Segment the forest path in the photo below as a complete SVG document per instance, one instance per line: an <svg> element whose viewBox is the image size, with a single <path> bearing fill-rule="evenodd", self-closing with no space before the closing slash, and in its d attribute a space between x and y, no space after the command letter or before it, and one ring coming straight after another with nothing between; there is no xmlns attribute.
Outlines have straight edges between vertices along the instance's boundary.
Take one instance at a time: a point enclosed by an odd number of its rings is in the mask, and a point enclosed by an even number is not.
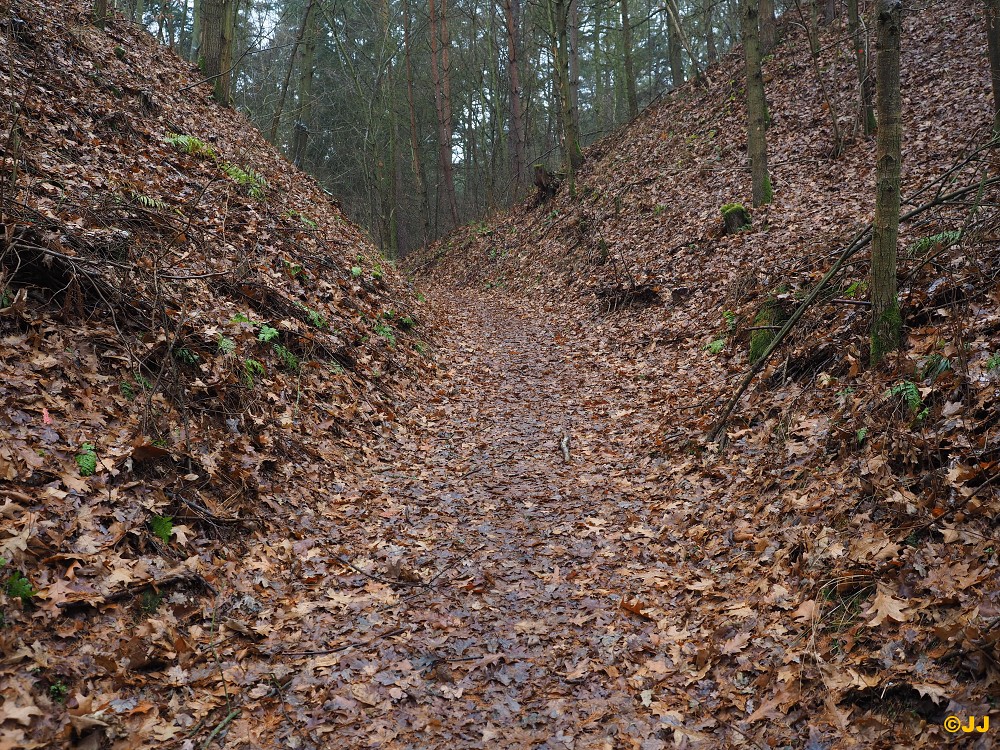
<svg viewBox="0 0 1000 750"><path fill-rule="evenodd" d="M630 461L617 445L615 418L630 409L624 395L616 395L607 369L579 334L587 328L539 310L452 293L436 356L446 371L398 427L399 445L380 455L369 484L346 490L316 531L335 541L354 569L329 556L329 543L316 542L305 558L330 573L301 593L326 591L324 601L304 600L288 617L315 622L315 610L329 610L338 624L294 648L351 647L306 660L291 690L314 694L297 706L315 731L344 739L357 731L351 746L417 747L613 747L616 733L635 738L655 737L661 726L656 718L636 716L637 695L615 665L625 651L647 649L650 623L621 607L627 565L637 566L652 530L645 522L647 487L627 469ZM570 461L566 461L560 442L569 435Z"/></svg>

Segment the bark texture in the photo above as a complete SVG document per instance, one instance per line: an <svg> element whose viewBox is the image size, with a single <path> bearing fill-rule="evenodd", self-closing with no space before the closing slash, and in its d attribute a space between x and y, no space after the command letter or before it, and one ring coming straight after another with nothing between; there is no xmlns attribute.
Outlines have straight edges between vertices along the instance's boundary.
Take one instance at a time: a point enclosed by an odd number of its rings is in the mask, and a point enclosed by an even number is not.
<svg viewBox="0 0 1000 750"><path fill-rule="evenodd" d="M897 294L897 245L900 204L901 141L902 136L900 74L901 0L879 0L877 8L877 82L876 97L878 121L876 176L876 201L873 228L871 283L872 318L871 323L871 362L876 365L886 354L899 347L902 323Z"/></svg>
<svg viewBox="0 0 1000 750"><path fill-rule="evenodd" d="M761 64L761 55L759 39L758 13L759 9L757 0L744 0L742 12L742 30L747 80L748 150L752 179L752 199L755 207L770 203L773 196L772 187L768 169L766 135L766 102Z"/></svg>

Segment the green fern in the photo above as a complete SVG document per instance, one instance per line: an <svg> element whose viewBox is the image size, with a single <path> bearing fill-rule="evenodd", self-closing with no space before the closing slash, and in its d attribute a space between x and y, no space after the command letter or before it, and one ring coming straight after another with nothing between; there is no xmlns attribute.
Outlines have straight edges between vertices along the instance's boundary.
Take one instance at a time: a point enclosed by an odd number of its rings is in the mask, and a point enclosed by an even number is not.
<svg viewBox="0 0 1000 750"><path fill-rule="evenodd" d="M26 603L38 593L29 579L19 572L14 571L8 579L5 586L8 596L15 598L19 598Z"/></svg>
<svg viewBox="0 0 1000 750"><path fill-rule="evenodd" d="M716 355L720 353L724 348L727 340L724 338L718 338L703 347L709 354Z"/></svg>
<svg viewBox="0 0 1000 750"><path fill-rule="evenodd" d="M918 257L923 255L932 250L944 250L958 243L962 236L961 230L950 230L919 239L907 248L907 253L908 257Z"/></svg>
<svg viewBox="0 0 1000 750"><path fill-rule="evenodd" d="M265 190L268 184L265 178L257 172L251 168L244 168L228 162L220 164L221 170L231 179L239 185L248 189L248 194L252 197L261 201L265 196Z"/></svg>
<svg viewBox="0 0 1000 750"><path fill-rule="evenodd" d="M168 211L172 208L163 201L144 194L132 189L129 194L133 202L150 209L161 211Z"/></svg>
<svg viewBox="0 0 1000 750"><path fill-rule="evenodd" d="M212 147L196 137L183 134L172 133L168 133L165 139L167 143L183 153L214 159L216 155Z"/></svg>
<svg viewBox="0 0 1000 750"><path fill-rule="evenodd" d="M279 333L275 328L266 325L262 325L258 334L258 339L262 342L269 343L278 337Z"/></svg>
<svg viewBox="0 0 1000 750"><path fill-rule="evenodd" d="M297 356L281 344L276 344L272 347L276 355L277 354L283 365L286 369L292 372L297 372L300 366L300 362Z"/></svg>
<svg viewBox="0 0 1000 750"><path fill-rule="evenodd" d="M150 520L150 527L154 535L160 539L164 544L168 544L173 532L173 517L157 515Z"/></svg>
<svg viewBox="0 0 1000 750"><path fill-rule="evenodd" d="M234 352L236 347L234 339L222 336L220 333L217 338L217 344L219 352L224 356L228 356Z"/></svg>
<svg viewBox="0 0 1000 750"><path fill-rule="evenodd" d="M92 443L83 443L79 453L74 457L78 467L80 475L84 477L91 476L96 472L97 460L97 456Z"/></svg>
<svg viewBox="0 0 1000 750"><path fill-rule="evenodd" d="M910 381L900 381L887 390L884 395L885 399L898 398L902 400L913 414L919 413L923 405L922 397L916 384Z"/></svg>
<svg viewBox="0 0 1000 750"><path fill-rule="evenodd" d="M992 355L989 359L986 364L986 368L988 372L992 372L1000 368L1000 352Z"/></svg>
<svg viewBox="0 0 1000 750"><path fill-rule="evenodd" d="M374 328L375 332L385 340L386 340L390 347L395 347L397 342L395 335L391 327L383 323L377 323Z"/></svg>

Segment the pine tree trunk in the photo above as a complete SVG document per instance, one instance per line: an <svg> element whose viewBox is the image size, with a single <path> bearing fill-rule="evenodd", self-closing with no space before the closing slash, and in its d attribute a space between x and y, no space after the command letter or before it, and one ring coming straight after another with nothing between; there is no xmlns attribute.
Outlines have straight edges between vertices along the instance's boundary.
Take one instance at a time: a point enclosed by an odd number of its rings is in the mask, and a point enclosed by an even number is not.
<svg viewBox="0 0 1000 750"><path fill-rule="evenodd" d="M526 175L526 156L524 118L519 59L520 55L519 27L520 19L520 0L504 0L503 5L507 46L507 66L510 101L510 135L512 146L512 166L514 190L515 196L520 196L523 189Z"/></svg>
<svg viewBox="0 0 1000 750"><path fill-rule="evenodd" d="M902 136L900 73L901 0L877 0L877 71L876 102L878 118L878 132L876 150L876 199L873 234L871 273L871 362L876 365L887 353L897 349L900 343L902 323L897 294L897 243L900 205L901 141Z"/></svg>
<svg viewBox="0 0 1000 750"><path fill-rule="evenodd" d="M198 63L201 56L201 40L202 18L203 14L202 9L202 4L203 0L192 0L192 32L189 42L188 59L194 62Z"/></svg>
<svg viewBox="0 0 1000 750"><path fill-rule="evenodd" d="M204 75L213 82L214 97L220 104L228 105L230 98L230 78L232 62L233 17L232 8L232 0L201 0L202 30L200 48L200 55L204 60Z"/></svg>
<svg viewBox="0 0 1000 750"><path fill-rule="evenodd" d="M994 132L1000 135L1000 0L985 0L986 10L986 26L989 54L990 70L994 103Z"/></svg>
<svg viewBox="0 0 1000 750"><path fill-rule="evenodd" d="M714 21L713 12L714 0L703 0L702 9L702 14L704 33L706 44L707 63L710 65L716 62L718 55L714 30Z"/></svg>
<svg viewBox="0 0 1000 750"><path fill-rule="evenodd" d="M278 103L272 118L268 137L269 143L276 144L281 119L285 105L289 85L299 48L305 35L315 0L309 0L300 26L291 50L287 66L280 91Z"/></svg>
<svg viewBox="0 0 1000 750"><path fill-rule="evenodd" d="M629 120L634 119L638 114L636 84L632 46L632 34L631 23L629 15L628 0L620 0L620 6L622 30L622 40L626 96Z"/></svg>
<svg viewBox="0 0 1000 750"><path fill-rule="evenodd" d="M314 68L316 44L316 26L315 15L312 11L313 1L311 0L307 8L305 16L305 31L298 92L299 106L295 123L292 159L294 165L299 168L303 167L310 130L312 126L313 99L312 86L314 75Z"/></svg>
<svg viewBox="0 0 1000 750"><path fill-rule="evenodd" d="M575 109L571 90L568 33L569 0L547 0L550 32L553 45L554 75L557 98L561 115L561 123L564 157L564 167L570 196L575 195L575 174L582 162L582 155Z"/></svg>
<svg viewBox="0 0 1000 750"><path fill-rule="evenodd" d="M742 15L742 31L747 78L748 150L752 179L752 198L754 207L770 203L773 196L767 161L766 126L766 102L761 65L757 0L745 0Z"/></svg>
<svg viewBox="0 0 1000 750"><path fill-rule="evenodd" d="M414 96L413 75L411 56L412 52L410 8L408 0L403 0L403 13L404 53L406 73L407 98L409 111L410 133L410 143L413 175L417 185L420 202L420 209L422 225L422 244L426 244L431 240L429 202L425 175L420 152L420 142Z"/></svg>
<svg viewBox="0 0 1000 750"><path fill-rule="evenodd" d="M859 0L848 0L848 25L855 53L859 89L860 109L860 115L865 135L870 136L875 132L876 126L872 95L873 81L868 68L868 36L860 21L859 10Z"/></svg>
<svg viewBox="0 0 1000 750"><path fill-rule="evenodd" d="M670 15L668 5L668 57L671 74L672 87L676 88L682 85L685 80L681 42L677 27L673 19Z"/></svg>
<svg viewBox="0 0 1000 750"><path fill-rule="evenodd" d="M456 194L454 184L452 154L452 120L450 100L450 87L447 56L448 42L446 19L446 8L442 7L439 15L434 0L429 0L429 28L431 48L431 70L435 101L438 118L438 139L440 167L446 200L453 227L458 226L459 221ZM444 4L448 0L441 0Z"/></svg>

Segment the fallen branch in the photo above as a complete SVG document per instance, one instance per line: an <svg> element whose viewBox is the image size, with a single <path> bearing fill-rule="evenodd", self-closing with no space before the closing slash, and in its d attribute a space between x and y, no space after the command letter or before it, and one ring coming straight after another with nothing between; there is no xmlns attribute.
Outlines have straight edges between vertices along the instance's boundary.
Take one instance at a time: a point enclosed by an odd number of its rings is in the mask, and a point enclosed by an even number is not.
<svg viewBox="0 0 1000 750"><path fill-rule="evenodd" d="M187 583L197 583L214 595L218 595L213 586L202 576L196 573L185 572L167 576L157 581L148 581L131 584L122 589L104 596L97 596L91 599L82 599L60 602L56 603L57 608L69 611L86 607L98 607L131 598L150 589L156 590Z"/></svg>

